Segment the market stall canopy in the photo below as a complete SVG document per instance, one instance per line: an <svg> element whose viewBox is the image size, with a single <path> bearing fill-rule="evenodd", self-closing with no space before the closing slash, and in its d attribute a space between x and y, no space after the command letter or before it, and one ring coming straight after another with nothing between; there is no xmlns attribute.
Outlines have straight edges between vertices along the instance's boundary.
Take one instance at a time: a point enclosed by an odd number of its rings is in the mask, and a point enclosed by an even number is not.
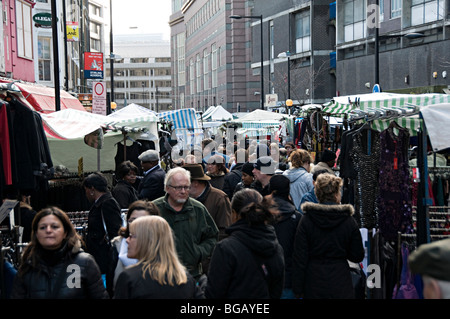
<svg viewBox="0 0 450 319"><path fill-rule="evenodd" d="M50 113L56 111L55 100L55 89L36 84L30 83L15 82L14 84L19 88L23 97L34 110L40 113ZM78 99L67 92L63 90L60 90L60 106L61 110L68 109L72 109L86 112L86 110ZM1 83L9 83L14 82L1 79L0 80Z"/></svg>
<svg viewBox="0 0 450 319"><path fill-rule="evenodd" d="M181 144L181 147L186 147L190 145L198 145L203 138L203 131L199 123L199 119L194 108L186 108L184 109L175 110L164 112L158 113L158 117L160 121L163 120L171 122L179 143Z"/></svg>
<svg viewBox="0 0 450 319"><path fill-rule="evenodd" d="M278 129L280 125L283 120L292 120L293 122L293 117L286 114L278 113L262 110L257 109L237 119L230 121L231 124L235 123L242 127L236 131L240 134L246 134L250 136L257 135L262 132L270 133L273 131Z"/></svg>
<svg viewBox="0 0 450 319"><path fill-rule="evenodd" d="M204 121L226 121L231 120L233 119L233 115L222 107L223 106L219 105L215 107L214 106L209 108L202 117L203 122Z"/></svg>
<svg viewBox="0 0 450 319"><path fill-rule="evenodd" d="M115 111L108 115L108 117L113 118L117 118L124 119L151 116L157 117L157 113L149 109L144 107L133 103Z"/></svg>
<svg viewBox="0 0 450 319"><path fill-rule="evenodd" d="M445 149L450 148L450 103L445 103L441 104L434 104L436 105L422 107L420 110L426 125L427 132L430 139L431 145L434 152L440 151Z"/></svg>
<svg viewBox="0 0 450 319"><path fill-rule="evenodd" d="M450 95L433 93L425 94L401 94L381 92L379 93L372 93L366 94L335 97L329 102L323 105L322 112L328 114L335 116L353 116L353 118L357 118L359 114L364 118L364 114L372 116L372 128L381 131L387 128L390 122L394 120L401 126L408 129L412 135L415 135L420 127L421 120L419 119L418 112L422 107L444 103L450 103Z"/></svg>

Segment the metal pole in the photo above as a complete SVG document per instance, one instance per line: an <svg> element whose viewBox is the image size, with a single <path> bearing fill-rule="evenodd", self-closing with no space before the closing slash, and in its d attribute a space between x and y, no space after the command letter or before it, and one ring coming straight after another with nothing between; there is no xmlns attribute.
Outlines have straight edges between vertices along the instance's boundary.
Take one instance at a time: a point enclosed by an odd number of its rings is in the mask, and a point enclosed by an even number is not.
<svg viewBox="0 0 450 319"><path fill-rule="evenodd" d="M63 12L64 33L64 42L65 62L65 86L64 86L66 91L69 91L68 78L68 68L69 66L67 48L67 29L66 10L66 0L62 0Z"/></svg>
<svg viewBox="0 0 450 319"><path fill-rule="evenodd" d="M111 102L114 102L114 63L113 44L113 34L112 15L112 0L110 0L110 68L111 88L110 94L111 98Z"/></svg>
<svg viewBox="0 0 450 319"><path fill-rule="evenodd" d="M260 19L261 27L260 25L261 37L260 45L261 53L261 67L260 65L261 71L261 95L261 109L264 110L264 102L265 98L264 89L264 70L263 47L263 17L261 14Z"/></svg>
<svg viewBox="0 0 450 319"><path fill-rule="evenodd" d="M380 84L379 81L379 28L378 23L375 28L375 83L373 84ZM376 3L378 9L379 4L379 0L376 0ZM379 16L376 17L376 18L378 22Z"/></svg>
<svg viewBox="0 0 450 319"><path fill-rule="evenodd" d="M59 67L59 63L58 40L57 19L56 4L56 0L51 0L52 22L53 53L54 71L54 77L55 99L55 111L60 111L60 84Z"/></svg>
<svg viewBox="0 0 450 319"><path fill-rule="evenodd" d="M291 99L290 81L290 58L288 55L288 79L287 77L288 85L288 99Z"/></svg>

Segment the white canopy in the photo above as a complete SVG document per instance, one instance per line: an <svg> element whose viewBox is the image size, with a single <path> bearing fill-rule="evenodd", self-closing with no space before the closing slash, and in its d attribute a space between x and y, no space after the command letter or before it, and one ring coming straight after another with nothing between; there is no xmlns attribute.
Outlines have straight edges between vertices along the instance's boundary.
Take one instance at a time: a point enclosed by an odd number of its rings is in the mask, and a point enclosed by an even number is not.
<svg viewBox="0 0 450 319"><path fill-rule="evenodd" d="M209 108L202 117L203 122L204 121L225 121L232 120L234 116L220 105L217 106L213 108L215 109L211 109L212 107Z"/></svg>
<svg viewBox="0 0 450 319"><path fill-rule="evenodd" d="M442 104L437 104L423 107L422 106L420 110L425 122L426 127L428 135L430 139L431 145L435 152L449 148L450 148L450 137L450 103L444 103Z"/></svg>

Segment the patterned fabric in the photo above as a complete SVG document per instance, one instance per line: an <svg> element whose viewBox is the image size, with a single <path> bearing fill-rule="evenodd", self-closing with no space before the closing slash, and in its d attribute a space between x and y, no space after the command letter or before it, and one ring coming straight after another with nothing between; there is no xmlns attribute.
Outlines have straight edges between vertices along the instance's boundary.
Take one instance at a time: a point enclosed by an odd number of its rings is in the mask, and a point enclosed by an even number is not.
<svg viewBox="0 0 450 319"><path fill-rule="evenodd" d="M379 220L380 233L384 236L386 240L396 240L398 232L408 233L412 226L412 212L411 185L409 177L408 148L410 135L408 130L404 129L392 122L389 128L380 133L381 152L380 157L379 192L378 198Z"/></svg>

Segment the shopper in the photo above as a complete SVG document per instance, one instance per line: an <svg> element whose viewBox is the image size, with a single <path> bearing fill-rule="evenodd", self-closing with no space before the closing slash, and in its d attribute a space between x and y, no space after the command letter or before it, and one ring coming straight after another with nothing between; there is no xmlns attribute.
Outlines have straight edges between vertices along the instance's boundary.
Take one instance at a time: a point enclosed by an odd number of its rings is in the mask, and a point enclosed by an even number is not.
<svg viewBox="0 0 450 319"><path fill-rule="evenodd" d="M118 181L112 191L112 195L117 201L122 209L128 209L129 205L138 199L138 193L134 185L136 182L137 175L139 171L138 167L130 161L123 161L119 166L117 170L117 175Z"/></svg>
<svg viewBox="0 0 450 319"><path fill-rule="evenodd" d="M195 280L181 263L178 258L174 242L174 235L169 225L165 219L159 216L145 216L137 219L130 225L130 233L127 239L128 245L128 257L138 259L137 263L125 269L120 275L118 279L114 299L191 299L200 297L202 294L196 284Z"/></svg>
<svg viewBox="0 0 450 319"><path fill-rule="evenodd" d="M232 201L233 219L234 223L227 229L228 237L217 243L212 256L208 276L208 280L205 294L207 298L220 299L251 299L280 298L282 293L284 278L284 265L283 250L278 242L274 227L270 225L273 216L269 208L270 204L263 202L263 197L255 189L244 189L235 194Z"/></svg>
<svg viewBox="0 0 450 319"><path fill-rule="evenodd" d="M112 239L111 246L110 260L108 270L106 277L106 284L108 292L112 297L113 295L114 287L118 277L125 268L136 263L138 259L129 258L127 257L128 247L127 239L129 235L129 227L134 220L143 216L154 215L159 215L159 211L155 204L151 202L142 200L137 200L130 205L128 209L126 218L127 222L126 226L121 227L119 231L119 235Z"/></svg>
<svg viewBox="0 0 450 319"><path fill-rule="evenodd" d="M197 281L203 273L202 262L210 256L218 238L218 229L213 219L203 204L189 196L189 192L191 185L190 172L179 166L168 171L164 184L165 184L166 196L153 201L158 208L162 217L166 219L173 230L175 235L176 247L179 259Z"/></svg>
<svg viewBox="0 0 450 319"><path fill-rule="evenodd" d="M19 269L14 281L11 297L13 299L104 299L108 298L103 282L99 268L92 256L82 250L80 237L77 233L67 214L57 207L49 207L38 212L33 221L31 240L24 251Z"/></svg>
<svg viewBox="0 0 450 319"><path fill-rule="evenodd" d="M118 231L122 225L121 208L108 189L108 184L106 178L100 173L95 172L89 175L84 179L83 184L87 198L92 204L88 217L88 230L86 238L86 246L87 252L93 255L100 268L102 274L106 274L109 260L110 240L118 234Z"/></svg>
<svg viewBox="0 0 450 319"><path fill-rule="evenodd" d="M300 211L300 201L303 195L313 189L313 185L312 174L309 173L312 160L311 156L307 150L301 149L296 149L290 154L289 160L291 168L283 172L283 175L287 176L291 180L290 191L291 197L293 201L296 208Z"/></svg>
<svg viewBox="0 0 450 319"><path fill-rule="evenodd" d="M316 179L315 190L319 203L305 203L301 206L304 213L300 221L295 239L293 258L293 290L296 296L308 299L351 299L355 298L354 290L348 261L359 263L364 259L364 246L358 225L352 216L354 212L353 206L348 204L344 205L340 204L342 180L338 177L328 174L321 174Z"/></svg>
<svg viewBox="0 0 450 319"><path fill-rule="evenodd" d="M140 181L138 189L138 198L151 201L156 199L165 195L164 190L164 185L165 171L160 167L159 162L160 161L159 152L155 150L148 150L140 154L138 158L141 162L142 169L144 173L144 178Z"/></svg>

